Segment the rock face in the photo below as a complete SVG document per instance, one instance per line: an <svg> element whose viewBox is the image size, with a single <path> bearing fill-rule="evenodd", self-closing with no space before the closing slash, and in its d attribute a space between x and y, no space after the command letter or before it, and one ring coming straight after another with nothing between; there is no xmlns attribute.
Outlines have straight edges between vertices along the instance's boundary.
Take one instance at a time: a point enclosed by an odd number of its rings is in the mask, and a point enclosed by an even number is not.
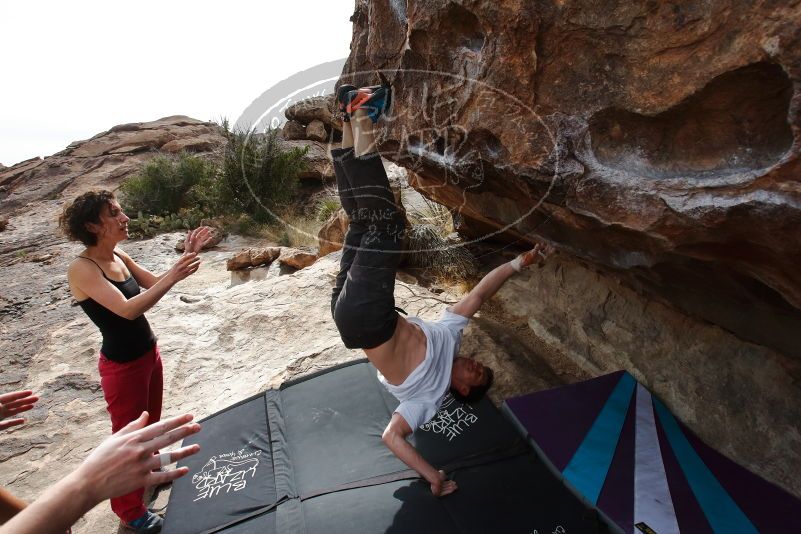
<svg viewBox="0 0 801 534"><path fill-rule="evenodd" d="M259 247L257 248L249 248L238 252L226 261L226 270L233 271L270 264L281 255L281 247Z"/></svg>
<svg viewBox="0 0 801 534"><path fill-rule="evenodd" d="M288 120L284 125L282 129L282 138L286 140L295 140L304 139L306 134L306 127L298 121Z"/></svg>
<svg viewBox="0 0 801 534"><path fill-rule="evenodd" d="M342 248L349 223L349 219L344 209L340 208L324 224L318 233L318 256L321 257L338 250Z"/></svg>
<svg viewBox="0 0 801 534"><path fill-rule="evenodd" d="M314 120L308 124L306 128L306 138L312 140L320 142L326 141L327 137L325 126L323 122L318 120Z"/></svg>
<svg viewBox="0 0 801 534"><path fill-rule="evenodd" d="M801 357L799 337L787 333L801 331L801 282L796 266L801 258L801 187L798 182L800 123L795 85L801 68L801 13L780 6L756 8L740 2L720 2L707 7L675 8L670 4L608 6L541 2L506 2L491 10L478 1L454 3L418 2L399 12L395 2L358 3L352 52L342 82L353 77L346 73L386 69L395 86L394 115L383 130L383 155L417 171L417 187L436 199L460 210L463 217L518 238L545 237L570 253L621 273L630 283L752 341ZM736 310L740 302L750 302L755 308L746 322ZM355 75L357 83L369 83L370 76Z"/></svg>
<svg viewBox="0 0 801 534"><path fill-rule="evenodd" d="M75 196L81 192L95 188L116 189L124 178L138 171L144 162L153 157L155 151L171 151L179 145L188 151L207 153L223 145L224 140L216 124L197 120L182 116L173 116L149 122L118 125L87 140L73 142L64 150L44 159L36 158L24 161L0 171L2 213L7 214L36 201L55 198L63 191L75 192Z"/></svg>
<svg viewBox="0 0 801 534"><path fill-rule="evenodd" d="M557 2L507 0L490 4L480 0L399 2L357 0L351 53L339 83L375 84L374 69L382 69L394 86L394 103L378 139L384 157L412 170L410 182L418 191L460 212L462 233L473 238L493 238L522 243L544 239L601 275L624 284L640 307L667 306L695 327L676 330L662 315L654 319L658 346L648 349L652 362L611 356L643 348L638 337L610 337L598 357L607 367L616 363L653 382L658 378L648 373L678 357L659 333L669 330L711 351L712 347L696 337L709 333L699 326L710 323L732 334L733 354L777 364L772 379L778 384L795 384L784 390L793 405L774 421L782 432L799 435L798 415L801 353L801 180L801 11L785 3L757 4L733 0L702 4ZM780 468L799 474L798 457L771 460L772 466L755 466L744 450L756 450L763 426L750 417L771 418L769 405L754 406L755 416L720 387L703 400L716 402L731 428L711 441L775 481ZM746 380L754 394L771 383L750 378L748 365L729 370L730 361L718 360L716 365L687 369L685 389L660 388L678 412L688 414L701 399L686 393L713 380ZM567 354L591 350L589 338L562 336ZM690 421L701 435L710 415ZM776 436L767 446L784 450L788 443ZM597 306L585 301L585 313L597 312ZM563 301L552 311L568 312Z"/></svg>
<svg viewBox="0 0 801 534"><path fill-rule="evenodd" d="M306 157L307 167L298 177L309 185L315 182L331 183L334 179L334 172L329 153L329 142L341 140L341 121L335 117L334 112L335 108L333 95L314 97L297 102L284 111L288 121L283 125L281 145L287 149L309 147Z"/></svg>
<svg viewBox="0 0 801 534"><path fill-rule="evenodd" d="M316 254L306 251L290 248L282 248L281 253L278 259L280 264L295 269L303 269L315 263L318 257Z"/></svg>
<svg viewBox="0 0 801 534"><path fill-rule="evenodd" d="M311 183L318 182L318 185L333 182L335 177L333 168L329 154L329 149L327 144L318 141L306 140L281 140L279 145L286 150L294 148L300 148L309 147L304 158L307 164L305 170L300 173L299 179L307 183Z"/></svg>
<svg viewBox="0 0 801 534"><path fill-rule="evenodd" d="M288 107L285 112L285 116L290 120L296 121L302 124L307 125L316 120L321 121L328 132L334 129L341 131L341 121L336 115L336 106L334 100L334 94L325 96L318 96L302 100Z"/></svg>

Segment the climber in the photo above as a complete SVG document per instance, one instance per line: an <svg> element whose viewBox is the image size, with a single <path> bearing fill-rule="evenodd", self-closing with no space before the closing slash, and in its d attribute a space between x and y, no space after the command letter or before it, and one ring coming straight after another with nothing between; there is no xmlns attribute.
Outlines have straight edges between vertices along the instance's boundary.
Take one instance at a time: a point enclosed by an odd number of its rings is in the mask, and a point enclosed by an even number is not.
<svg viewBox="0 0 801 534"><path fill-rule="evenodd" d="M341 203L350 220L344 243L340 267L332 293L331 312L346 348L362 348L371 363L377 368L379 380L400 402L383 433L382 440L395 455L429 482L434 496L444 496L458 489L455 482L429 464L406 439L416 429L434 416L448 390L460 402L474 402L480 399L492 384L493 374L491 369L474 360L458 356L462 331L475 312L514 274L534 263L544 260L551 252L550 246L542 244L493 270L458 303L445 310L437 321L425 321L416 317L400 317L396 310L394 300L394 284L406 223L398 209L376 146L373 131L374 124L387 113L391 99L391 89L384 79L380 86L357 89L352 86L341 86L336 95L343 115L342 147L331 151Z"/></svg>

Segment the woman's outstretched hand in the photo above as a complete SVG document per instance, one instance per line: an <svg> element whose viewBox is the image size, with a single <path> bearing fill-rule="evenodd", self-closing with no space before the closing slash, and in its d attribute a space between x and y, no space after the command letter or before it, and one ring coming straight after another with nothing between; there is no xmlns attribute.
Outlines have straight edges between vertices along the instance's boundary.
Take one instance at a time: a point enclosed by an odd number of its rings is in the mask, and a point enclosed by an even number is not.
<svg viewBox="0 0 801 534"><path fill-rule="evenodd" d="M39 397L33 395L32 390L25 390L23 391L16 391L4 394L0 394L0 430L4 430L11 427L20 425L25 422L25 418L14 418L6 420L5 419L23 412L30 410L39 399Z"/></svg>
<svg viewBox="0 0 801 534"><path fill-rule="evenodd" d="M195 273L200 266L201 260L196 252L191 252L189 253L184 253L169 270L166 274L173 279L174 282L178 282Z"/></svg>
<svg viewBox="0 0 801 534"><path fill-rule="evenodd" d="M184 254L193 253L199 253L206 244L211 240L212 236L211 228L207 226L202 226L190 231L187 235L184 242Z"/></svg>

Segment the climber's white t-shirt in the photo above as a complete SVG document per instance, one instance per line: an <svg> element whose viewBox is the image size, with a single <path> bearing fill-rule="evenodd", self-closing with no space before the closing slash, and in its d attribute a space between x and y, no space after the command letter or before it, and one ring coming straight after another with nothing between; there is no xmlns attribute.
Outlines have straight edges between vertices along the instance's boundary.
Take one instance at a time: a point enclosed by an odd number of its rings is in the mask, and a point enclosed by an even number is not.
<svg viewBox="0 0 801 534"><path fill-rule="evenodd" d="M394 397L401 401L395 411L399 413L414 431L434 417L450 387L451 372L453 361L457 355L460 347L463 328L468 324L469 319L445 309L437 321L425 321L417 317L409 317L405 319L421 327L427 340L425 359L409 374L402 384L396 386L388 383L379 371L378 379Z"/></svg>

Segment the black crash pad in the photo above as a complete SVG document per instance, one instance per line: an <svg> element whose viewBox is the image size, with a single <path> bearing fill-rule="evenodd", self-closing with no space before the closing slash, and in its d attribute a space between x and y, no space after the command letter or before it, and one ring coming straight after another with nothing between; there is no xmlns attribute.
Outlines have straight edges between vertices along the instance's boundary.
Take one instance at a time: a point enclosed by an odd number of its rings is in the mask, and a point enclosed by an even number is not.
<svg viewBox="0 0 801 534"><path fill-rule="evenodd" d="M348 533L411 532L464 533L503 532L527 534L608 532L595 509L582 502L553 475L487 398L471 407L448 397L434 419L413 433L412 442L430 463L449 472L460 488L456 493L439 499L431 495L428 484L390 453L379 438L398 402L377 381L375 368L364 360L333 368L261 393L204 419L202 431L184 442L201 444L201 452L179 463L189 468L189 474L173 484L163 530L164 534L225 533Z"/></svg>

